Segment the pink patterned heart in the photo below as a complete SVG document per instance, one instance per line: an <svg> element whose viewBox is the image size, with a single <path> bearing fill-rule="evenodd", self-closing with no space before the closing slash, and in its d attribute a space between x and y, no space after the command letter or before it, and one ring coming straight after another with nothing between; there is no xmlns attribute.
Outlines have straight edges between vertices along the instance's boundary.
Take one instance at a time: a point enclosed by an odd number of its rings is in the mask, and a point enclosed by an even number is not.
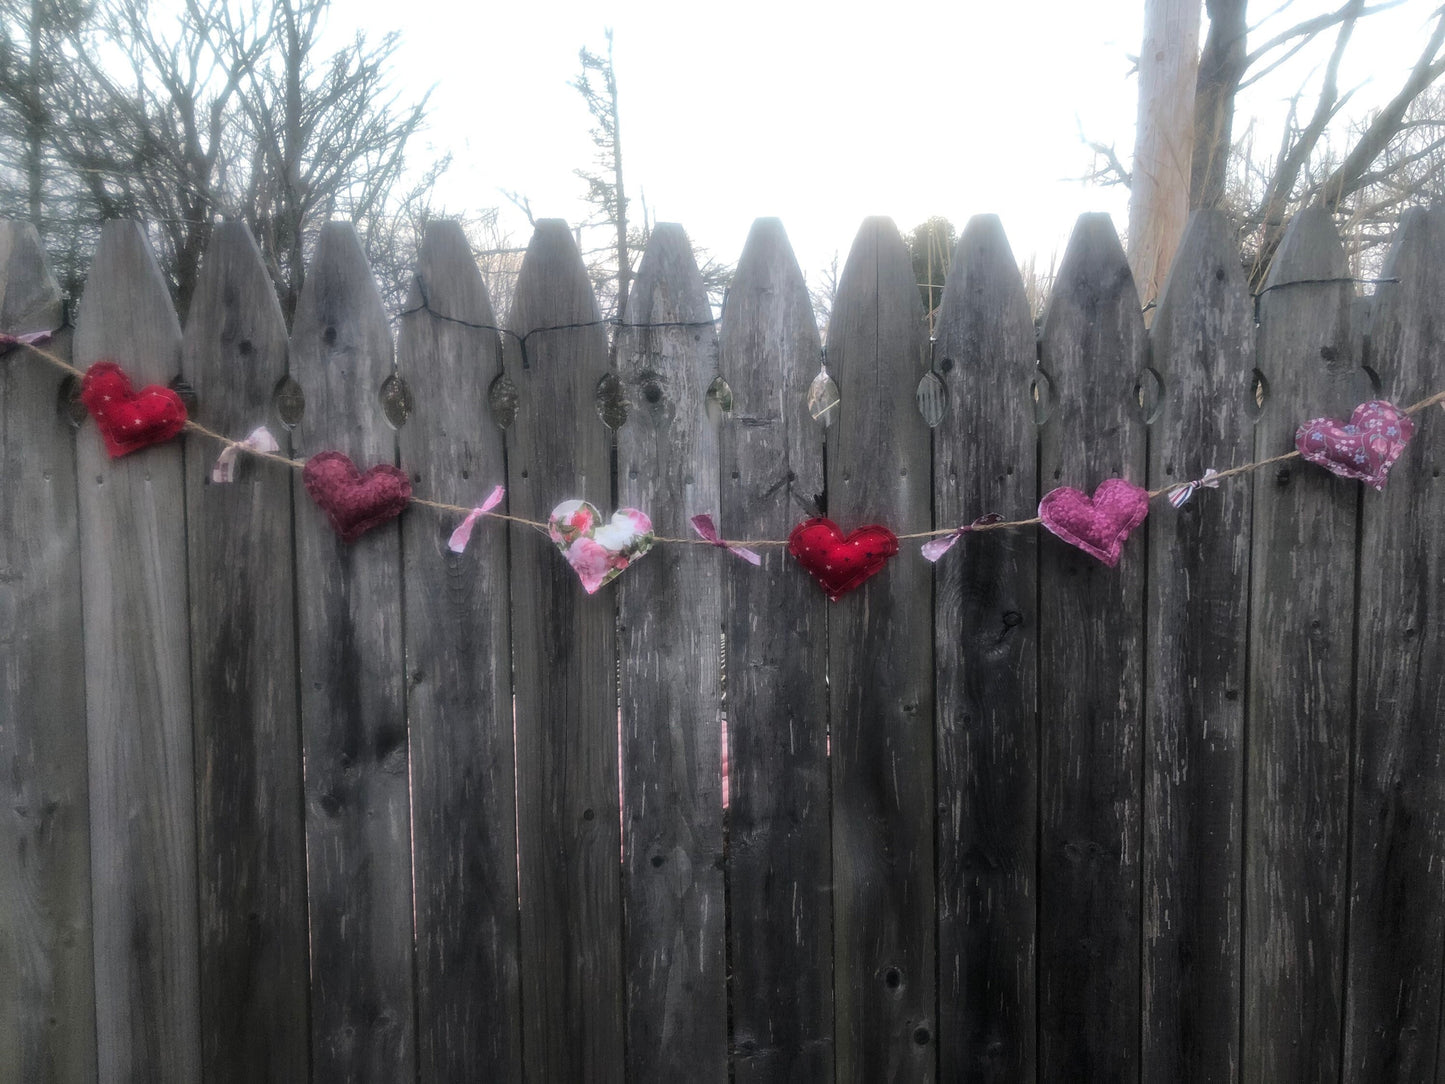
<svg viewBox="0 0 1445 1084"><path fill-rule="evenodd" d="M1374 400L1362 404L1355 409L1348 424L1329 418L1312 419L1299 427L1296 434L1296 446L1302 457L1342 477L1362 480L1377 490L1383 490L1387 474L1413 435L1414 425L1412 419L1386 400Z"/></svg>
<svg viewBox="0 0 1445 1084"><path fill-rule="evenodd" d="M1147 491L1122 479L1110 478L1099 484L1092 497L1072 487L1060 487L1045 495L1039 506L1039 515L1044 526L1058 537L1090 554L1110 567L1117 565L1124 540L1147 518L1149 500Z"/></svg>

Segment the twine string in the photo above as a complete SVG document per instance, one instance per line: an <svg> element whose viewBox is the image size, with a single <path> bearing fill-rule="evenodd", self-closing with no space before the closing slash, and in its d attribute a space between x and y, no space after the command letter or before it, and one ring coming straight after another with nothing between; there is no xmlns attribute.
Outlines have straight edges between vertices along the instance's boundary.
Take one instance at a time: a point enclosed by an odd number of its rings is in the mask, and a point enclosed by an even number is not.
<svg viewBox="0 0 1445 1084"><path fill-rule="evenodd" d="M305 462L281 454L254 449L188 418L184 429L250 456L274 462L298 471L304 470ZM1249 474L1272 465L1301 458L1300 452L1296 450L1217 472L1209 480L1216 482ZM969 527L969 533L1016 529L1040 525L1042 520L1036 517L975 524ZM18 344L56 368L83 380L85 373L60 357L33 344ZM484 516L531 528L545 534L550 528L546 522L489 510ZM413 496L409 503L464 516L473 510L469 507ZM752 548L787 546L788 539L719 539L722 545ZM1414 415L1437 404L1445 404L1445 390L1441 390L1403 409L1404 415ZM654 542L661 544L702 545L716 548L718 544L699 537L654 536ZM959 529L954 527L896 535L900 541L927 539L953 534ZM711 326L712 322L683 322L652 324L631 324L610 321L619 327L684 327ZM1151 501L1186 486L1188 482L1176 482L1148 491L1147 498ZM601 325L609 320L536 329L531 332ZM468 324L467 326L516 334L505 329ZM406 315L425 309L424 305L402 312ZM442 319L454 319L432 312Z"/></svg>

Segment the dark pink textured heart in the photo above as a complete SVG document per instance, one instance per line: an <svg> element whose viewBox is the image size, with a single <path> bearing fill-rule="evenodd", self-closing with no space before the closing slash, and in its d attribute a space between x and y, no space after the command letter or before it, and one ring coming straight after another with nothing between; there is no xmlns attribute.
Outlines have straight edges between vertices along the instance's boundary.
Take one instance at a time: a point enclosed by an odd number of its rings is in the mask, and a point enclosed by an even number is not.
<svg viewBox="0 0 1445 1084"><path fill-rule="evenodd" d="M411 500L411 484L406 474L394 465L376 465L362 474L348 456L336 451L325 451L310 457L303 470L303 481L312 500L324 511L337 534L347 543L353 542L366 532L398 516Z"/></svg>
<svg viewBox="0 0 1445 1084"><path fill-rule="evenodd" d="M1061 539L1081 549L1111 567L1117 565L1124 540L1148 517L1148 492L1122 479L1112 478L1100 483L1092 497L1072 487L1060 487L1045 495L1039 506L1039 516L1046 528Z"/></svg>
<svg viewBox="0 0 1445 1084"><path fill-rule="evenodd" d="M1383 490L1388 472L1403 451L1414 432L1413 421L1392 404L1382 400L1373 400L1362 404L1355 409L1348 424L1329 418L1312 419L1299 427L1296 434L1296 446L1302 457L1342 477L1362 480L1377 490Z"/></svg>

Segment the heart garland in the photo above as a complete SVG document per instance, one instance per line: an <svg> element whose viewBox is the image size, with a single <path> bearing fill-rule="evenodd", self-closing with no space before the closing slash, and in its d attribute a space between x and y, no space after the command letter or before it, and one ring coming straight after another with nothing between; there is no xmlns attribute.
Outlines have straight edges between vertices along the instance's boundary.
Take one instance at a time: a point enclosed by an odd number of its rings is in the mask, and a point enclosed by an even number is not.
<svg viewBox="0 0 1445 1084"><path fill-rule="evenodd" d="M608 524L601 524L601 516L596 507L584 500L563 501L552 510L548 522L548 535L580 578L585 591L590 595L614 579L634 561L648 552L655 541L650 517L636 508L624 508L615 512Z"/></svg>
<svg viewBox="0 0 1445 1084"><path fill-rule="evenodd" d="M1060 487L1045 495L1039 506L1039 516L1045 528L1058 537L1088 553L1110 567L1117 565L1124 540L1147 518L1149 499L1148 491L1119 478L1109 478L1097 487L1092 497L1072 487Z"/></svg>
<svg viewBox="0 0 1445 1084"><path fill-rule="evenodd" d="M81 401L95 420L109 457L115 459L152 445L170 440L184 429L187 419L186 407L176 391L159 385L148 385L137 392L133 390L130 378L116 362L102 359L90 366L81 382Z"/></svg>
<svg viewBox="0 0 1445 1084"><path fill-rule="evenodd" d="M789 551L814 578L834 602L881 570L889 559L898 553L898 539L892 531L880 525L864 525L845 535L832 520L816 516L798 524L789 535Z"/></svg>
<svg viewBox="0 0 1445 1084"><path fill-rule="evenodd" d="M310 497L326 515L332 527L345 543L352 543L368 531L397 517L407 506L412 497L411 484L405 472L392 465L379 464L362 473L348 456L338 451L323 451L308 459L303 469L303 481Z"/></svg>
<svg viewBox="0 0 1445 1084"><path fill-rule="evenodd" d="M1412 419L1388 401L1373 399L1355 408L1347 424L1332 418L1318 418L1305 422L1296 431L1296 447L1302 457L1341 477L1362 480L1378 491L1383 491L1388 473L1415 432Z"/></svg>

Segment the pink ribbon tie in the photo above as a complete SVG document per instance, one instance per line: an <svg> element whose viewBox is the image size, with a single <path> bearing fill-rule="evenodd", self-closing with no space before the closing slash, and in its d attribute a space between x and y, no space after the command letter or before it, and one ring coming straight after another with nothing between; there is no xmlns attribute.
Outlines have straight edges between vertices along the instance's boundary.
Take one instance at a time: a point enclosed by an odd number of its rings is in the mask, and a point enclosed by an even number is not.
<svg viewBox="0 0 1445 1084"><path fill-rule="evenodd" d="M760 566L763 560L757 553L738 544L728 542L721 538L710 515L702 514L692 517L691 522L694 529L704 540L717 547L722 548L755 566Z"/></svg>
<svg viewBox="0 0 1445 1084"><path fill-rule="evenodd" d="M279 452L279 446L275 439L265 426L259 426L244 440L230 443L223 449L211 473L211 482L218 484L225 484L233 482L238 454L241 450L270 453Z"/></svg>
<svg viewBox="0 0 1445 1084"><path fill-rule="evenodd" d="M993 512L977 518L973 523L959 527L949 534L930 540L922 545L921 552L926 560L935 563L956 544L963 535L979 527L1003 521L1001 515Z"/></svg>
<svg viewBox="0 0 1445 1084"><path fill-rule="evenodd" d="M53 335L53 330L42 330L33 332L18 334L0 333L0 354L7 353L17 345L39 345L48 341Z"/></svg>
<svg viewBox="0 0 1445 1084"><path fill-rule="evenodd" d="M1208 468L1200 479L1188 482L1170 491L1167 498L1172 507L1176 509L1181 508L1193 496L1197 489L1204 487L1218 489L1220 482L1214 477L1218 472L1212 468Z"/></svg>
<svg viewBox="0 0 1445 1084"><path fill-rule="evenodd" d="M470 540L473 529L478 519L493 509L505 496L505 487L497 485L482 504L471 511L449 537L448 547L452 552L459 553L464 552Z"/></svg>

